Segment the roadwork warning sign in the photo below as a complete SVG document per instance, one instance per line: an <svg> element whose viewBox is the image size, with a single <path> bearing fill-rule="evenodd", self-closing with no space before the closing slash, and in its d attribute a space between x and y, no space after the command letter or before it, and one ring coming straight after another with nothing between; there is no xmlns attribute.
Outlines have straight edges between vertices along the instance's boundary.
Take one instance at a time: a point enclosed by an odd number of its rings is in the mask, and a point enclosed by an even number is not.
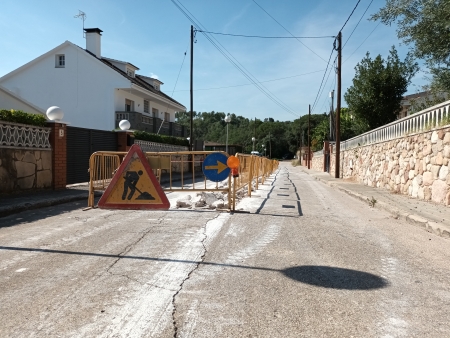
<svg viewBox="0 0 450 338"><path fill-rule="evenodd" d="M106 209L169 209L170 203L155 176L151 168L142 151L138 145L133 145L124 159L122 163L113 177L111 182L99 201L98 207Z"/></svg>

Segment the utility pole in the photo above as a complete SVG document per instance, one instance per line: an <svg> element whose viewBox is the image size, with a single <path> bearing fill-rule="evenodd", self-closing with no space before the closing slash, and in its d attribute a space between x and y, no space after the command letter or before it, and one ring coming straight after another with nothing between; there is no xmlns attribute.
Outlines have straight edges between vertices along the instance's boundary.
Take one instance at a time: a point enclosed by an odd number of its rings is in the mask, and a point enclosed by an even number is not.
<svg viewBox="0 0 450 338"><path fill-rule="evenodd" d="M337 97L336 120L336 126L335 130L336 134L336 143L335 148L336 148L335 171L335 178L340 178L340 120L341 98L341 77L342 71L341 67L342 63L342 34L340 31L337 38L338 42L338 59L337 82Z"/></svg>
<svg viewBox="0 0 450 338"><path fill-rule="evenodd" d="M310 169L310 160L311 162L310 155L310 121L311 111L311 107L309 104L308 124L308 156L308 169Z"/></svg>
<svg viewBox="0 0 450 338"><path fill-rule="evenodd" d="M194 34L194 28L192 24L191 26L191 41L190 46L191 44L190 65L190 131L189 150L192 151L193 149L193 140L194 142L193 135L194 137L193 128L193 54Z"/></svg>

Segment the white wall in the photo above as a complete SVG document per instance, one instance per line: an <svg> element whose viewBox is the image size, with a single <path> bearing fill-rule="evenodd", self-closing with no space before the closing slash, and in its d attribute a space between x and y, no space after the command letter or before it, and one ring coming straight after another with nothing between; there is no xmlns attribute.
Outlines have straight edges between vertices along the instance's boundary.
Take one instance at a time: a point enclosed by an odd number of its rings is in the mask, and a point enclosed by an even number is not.
<svg viewBox="0 0 450 338"><path fill-rule="evenodd" d="M0 110L3 109L10 110L12 109L17 110L21 110L28 113L45 115L43 111L32 105L31 105L24 101L17 98L13 95L7 91L3 90L0 87Z"/></svg>
<svg viewBox="0 0 450 338"><path fill-rule="evenodd" d="M115 126L115 118L114 89L118 87L129 87L131 82L81 49L70 44L63 44L62 48L27 67L11 77L7 77L0 83L4 86L45 111L51 106L58 106L65 112L64 121L69 122L71 126L105 130L113 130ZM55 54L65 54L65 68L55 68Z"/></svg>

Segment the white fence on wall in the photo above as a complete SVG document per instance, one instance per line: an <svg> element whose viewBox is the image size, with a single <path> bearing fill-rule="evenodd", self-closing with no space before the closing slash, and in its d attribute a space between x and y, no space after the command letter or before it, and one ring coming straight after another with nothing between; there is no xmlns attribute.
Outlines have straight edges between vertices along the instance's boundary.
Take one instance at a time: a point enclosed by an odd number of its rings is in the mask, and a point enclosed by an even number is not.
<svg viewBox="0 0 450 338"><path fill-rule="evenodd" d="M430 129L445 125L450 124L450 100L403 118L350 139L341 142L341 150L346 150L365 145L392 140L406 135L430 130Z"/></svg>
<svg viewBox="0 0 450 338"><path fill-rule="evenodd" d="M136 140L135 139L134 144L138 144L144 152L171 152L184 151L188 151L189 149L188 147L165 144L140 140Z"/></svg>
<svg viewBox="0 0 450 338"><path fill-rule="evenodd" d="M49 140L50 131L51 129L47 127L40 127L21 124L7 122L5 121L0 121L0 147L7 148L14 148L18 147L22 148L41 149L46 149L50 150L51 146Z"/></svg>

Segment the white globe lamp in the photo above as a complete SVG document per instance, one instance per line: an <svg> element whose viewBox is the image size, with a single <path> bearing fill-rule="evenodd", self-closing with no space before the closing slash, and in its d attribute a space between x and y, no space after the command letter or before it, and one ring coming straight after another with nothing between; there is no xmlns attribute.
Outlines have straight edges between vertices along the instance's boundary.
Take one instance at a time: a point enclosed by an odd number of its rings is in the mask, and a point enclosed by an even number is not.
<svg viewBox="0 0 450 338"><path fill-rule="evenodd" d="M119 128L124 131L129 130L129 129L131 126L130 122L127 120L121 120L119 123Z"/></svg>
<svg viewBox="0 0 450 338"><path fill-rule="evenodd" d="M46 114L50 121L60 121L64 117L64 113L61 108L56 106L52 106L47 109Z"/></svg>

